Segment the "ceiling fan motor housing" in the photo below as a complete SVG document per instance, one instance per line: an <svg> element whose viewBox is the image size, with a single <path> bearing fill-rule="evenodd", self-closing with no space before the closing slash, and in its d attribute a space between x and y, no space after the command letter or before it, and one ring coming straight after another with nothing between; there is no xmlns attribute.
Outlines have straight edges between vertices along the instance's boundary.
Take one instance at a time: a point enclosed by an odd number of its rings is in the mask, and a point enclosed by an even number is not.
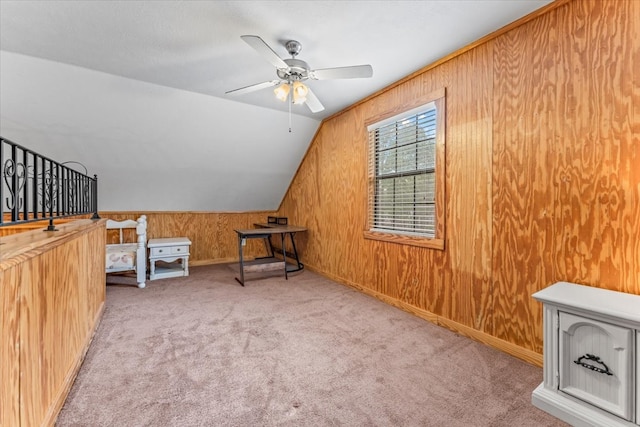
<svg viewBox="0 0 640 427"><path fill-rule="evenodd" d="M293 58L283 60L289 67L288 69L278 69L277 74L280 79L286 80L301 81L309 79L309 68L308 64L304 61Z"/></svg>

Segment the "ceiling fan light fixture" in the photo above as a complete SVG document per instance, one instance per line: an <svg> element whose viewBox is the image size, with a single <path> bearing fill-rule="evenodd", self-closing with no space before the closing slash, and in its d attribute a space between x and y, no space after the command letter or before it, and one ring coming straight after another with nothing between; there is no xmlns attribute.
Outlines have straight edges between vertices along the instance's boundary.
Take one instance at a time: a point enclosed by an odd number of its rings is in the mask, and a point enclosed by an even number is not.
<svg viewBox="0 0 640 427"><path fill-rule="evenodd" d="M293 83L293 100L294 104L302 104L306 101L306 97L308 92L308 88L302 83L298 81L297 81Z"/></svg>
<svg viewBox="0 0 640 427"><path fill-rule="evenodd" d="M289 94L290 88L288 83L283 83L275 89L274 88L274 92L277 98L278 99L284 102L285 101L287 100Z"/></svg>

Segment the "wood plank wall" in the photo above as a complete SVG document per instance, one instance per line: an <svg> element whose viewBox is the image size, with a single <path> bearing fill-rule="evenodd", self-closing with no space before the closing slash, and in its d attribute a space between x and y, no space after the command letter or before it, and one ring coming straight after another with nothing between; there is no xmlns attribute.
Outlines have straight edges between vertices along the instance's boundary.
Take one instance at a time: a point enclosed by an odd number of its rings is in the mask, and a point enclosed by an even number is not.
<svg viewBox="0 0 640 427"><path fill-rule="evenodd" d="M0 397L0 426L30 426L53 425L79 369L101 315L105 299L105 276L104 272L105 240L104 221L82 220L60 226L57 232L45 232L38 230L0 238L0 299L2 307L0 314Z"/></svg>
<svg viewBox="0 0 640 427"><path fill-rule="evenodd" d="M262 211L238 213L210 212L146 212L136 211L120 212L99 212L102 218L118 220L136 219L141 215L147 215L147 238L188 237L191 241L189 264L194 266L206 264L237 261L238 257L238 247L237 234L232 230L254 228L254 223L262 223L267 222L267 216L275 215L275 212ZM247 257L264 255L264 247L260 239L248 239L244 252ZM108 242L115 242L116 235L107 235Z"/></svg>
<svg viewBox="0 0 640 427"><path fill-rule="evenodd" d="M155 212L133 211L103 211L99 212L100 218L117 220L136 219L142 215L147 215L147 238L188 237L192 243L190 250L190 265L200 265L238 261L238 247L237 234L232 230L254 228L255 223L267 223L267 217L275 215L275 211L259 211L235 213L231 212ZM12 226L0 227L0 237L11 235L33 230L44 230L48 225L48 221L16 225ZM257 239L249 239L243 253L248 257L264 255L264 244ZM117 231L107 232L107 243L116 243L118 238ZM59 219L54 222L56 226L77 220L77 218ZM135 232L131 231L130 235L125 235L127 241L136 242Z"/></svg>
<svg viewBox="0 0 640 427"><path fill-rule="evenodd" d="M542 363L542 306L530 297L533 293L559 280L640 294L640 72L640 2L631 0L574 0L561 5L520 26L391 87L323 123L309 149L278 212L310 230L301 240L301 255L307 267L436 322L490 344L538 365ZM367 201L367 135L364 123L371 117L415 103L416 98L442 87L446 88L446 236L444 252L363 239Z"/></svg>

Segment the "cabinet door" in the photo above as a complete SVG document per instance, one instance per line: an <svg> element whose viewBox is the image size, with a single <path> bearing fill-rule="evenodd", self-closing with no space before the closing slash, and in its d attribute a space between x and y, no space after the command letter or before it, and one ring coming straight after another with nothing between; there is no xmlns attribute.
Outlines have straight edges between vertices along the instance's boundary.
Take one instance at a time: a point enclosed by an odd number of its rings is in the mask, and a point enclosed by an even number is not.
<svg viewBox="0 0 640 427"><path fill-rule="evenodd" d="M634 333L631 329L598 321L579 315L560 312L559 379L559 390L627 420L632 420L635 414L634 403L633 359L635 350L633 345Z"/></svg>

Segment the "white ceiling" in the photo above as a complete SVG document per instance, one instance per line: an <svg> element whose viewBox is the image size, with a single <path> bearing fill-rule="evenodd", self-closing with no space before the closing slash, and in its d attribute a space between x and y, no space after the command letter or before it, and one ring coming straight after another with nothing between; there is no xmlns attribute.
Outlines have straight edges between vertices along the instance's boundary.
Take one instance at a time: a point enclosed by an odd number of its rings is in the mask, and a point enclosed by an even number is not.
<svg viewBox="0 0 640 427"><path fill-rule="evenodd" d="M36 57L168 87L223 98L226 91L276 78L274 67L239 38L246 34L261 36L283 59L288 57L283 43L291 38L301 42L303 48L298 58L304 60L314 69L364 64L373 65L373 78L366 79L310 81L309 85L327 109L314 115L304 106L294 106L294 113L320 120L333 114L425 66L547 4L551 0L324 1L17 1L0 0L0 50ZM270 88L230 100L286 111L288 106L276 100Z"/></svg>
<svg viewBox="0 0 640 427"><path fill-rule="evenodd" d="M322 119L341 110L441 58L547 4L551 0L298 1L204 1L0 0L0 135L58 161L76 161L85 165L90 173L99 175L99 208L108 211L253 211L277 209ZM292 105L293 116L287 114L288 104L277 101L270 88L238 97L225 96L226 91L275 79L275 67L244 42L240 35L259 35L283 58L288 58L283 43L293 38L303 44L299 57L315 69L365 64L373 65L373 78L308 82L327 110L313 115L305 105Z"/></svg>

